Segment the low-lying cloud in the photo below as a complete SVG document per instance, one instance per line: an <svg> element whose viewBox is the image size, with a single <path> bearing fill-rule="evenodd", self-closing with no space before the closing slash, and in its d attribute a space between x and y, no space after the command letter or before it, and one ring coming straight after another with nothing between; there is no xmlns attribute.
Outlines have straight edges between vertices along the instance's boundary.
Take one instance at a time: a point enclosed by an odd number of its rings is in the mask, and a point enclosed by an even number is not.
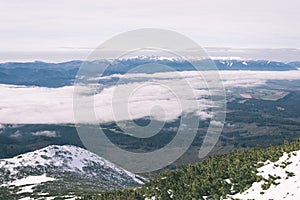
<svg viewBox="0 0 300 200"><path fill-rule="evenodd" d="M209 92L207 91L206 84L199 76L198 72L189 71L187 72L171 72L152 74L113 75L126 80L125 82L118 85L108 86L94 96L95 114L97 118L97 122L105 122L117 120L128 120L151 116L156 119L161 120L170 120L178 118L182 113L194 113L202 119L210 118L213 115L207 111L212 105L209 99ZM32 87L0 84L0 124L51 124L74 123L73 100L74 87L70 86L58 88ZM282 72L274 71L270 72L264 71L220 71L219 73L225 88L244 87L252 87L266 84L267 80L300 80L300 71L286 71ZM116 98L116 90L124 92L134 90L129 99ZM193 92L194 97L192 100L182 85L183 82L187 82ZM37 132L36 135L44 135L50 137L54 137L56 133L50 132ZM117 114L119 108L127 108L128 104L127 114ZM189 106L196 101L200 107ZM88 123L90 119L82 119L82 122ZM207 72L204 76L212 72ZM83 100L86 97L82 96Z"/></svg>
<svg viewBox="0 0 300 200"><path fill-rule="evenodd" d="M33 136L38 136L53 137L58 137L58 134L54 131L50 131L47 130L43 131L39 131L31 133Z"/></svg>

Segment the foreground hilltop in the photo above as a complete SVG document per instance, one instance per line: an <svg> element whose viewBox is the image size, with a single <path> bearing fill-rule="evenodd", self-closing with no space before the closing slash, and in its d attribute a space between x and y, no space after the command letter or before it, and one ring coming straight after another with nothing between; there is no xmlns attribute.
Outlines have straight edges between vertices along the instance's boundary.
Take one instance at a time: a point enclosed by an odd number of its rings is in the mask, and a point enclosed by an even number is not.
<svg viewBox="0 0 300 200"><path fill-rule="evenodd" d="M115 165L112 163L84 149L78 147L67 145L62 146L52 145L45 148L24 154L8 159L4 159L0 160L0 199L10 199L26 197L37 198L43 198L57 196L74 196L74 193L81 194L79 193L117 189L122 189L128 187L138 186L144 182L144 179Z"/></svg>
<svg viewBox="0 0 300 200"><path fill-rule="evenodd" d="M266 149L255 148L250 150L237 150L228 154L211 156L202 162L190 165L170 171L160 173L148 182L141 177L129 172L86 150L78 147L67 145L62 146L52 145L45 148L7 159L0 160L0 199L52 199L56 197L60 199L101 199L110 200L141 199L145 200L168 199L255 199L283 199L298 200L300 196L300 138L294 142L287 142L280 146L271 146Z"/></svg>
<svg viewBox="0 0 300 200"><path fill-rule="evenodd" d="M235 151L229 154L212 156L202 162L174 170L161 173L148 183L144 184L141 188L131 189L120 191L102 193L95 196L87 196L83 199L143 199L147 200L166 199L216 199L214 200L223 199L269 199L280 200L284 199L297 200L300 198L300 137L297 141L289 143L287 142L281 146L271 146L266 149L255 148L251 150L245 150Z"/></svg>

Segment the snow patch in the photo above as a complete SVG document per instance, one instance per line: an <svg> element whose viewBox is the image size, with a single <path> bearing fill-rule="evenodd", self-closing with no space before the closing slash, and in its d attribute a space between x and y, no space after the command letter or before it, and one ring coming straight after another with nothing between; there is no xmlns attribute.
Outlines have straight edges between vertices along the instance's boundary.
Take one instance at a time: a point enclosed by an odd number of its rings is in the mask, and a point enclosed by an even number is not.
<svg viewBox="0 0 300 200"><path fill-rule="evenodd" d="M269 178L269 175L281 177L275 181L279 184L277 185L272 184L269 189L263 190L261 186L264 184L264 181L256 182L247 190L241 193L230 196L231 198L244 199L249 199L262 200L269 199L278 200L287 199L292 200L296 200L300 199L300 150L289 153L285 153L278 161L274 162L266 161L264 166L258 169L258 174L267 179Z"/></svg>
<svg viewBox="0 0 300 200"><path fill-rule="evenodd" d="M56 179L49 177L46 176L46 174L42 174L44 175L36 176L29 176L25 178L17 180L14 181L9 184L9 185L20 186L31 184L39 184L45 182L52 181L56 180Z"/></svg>

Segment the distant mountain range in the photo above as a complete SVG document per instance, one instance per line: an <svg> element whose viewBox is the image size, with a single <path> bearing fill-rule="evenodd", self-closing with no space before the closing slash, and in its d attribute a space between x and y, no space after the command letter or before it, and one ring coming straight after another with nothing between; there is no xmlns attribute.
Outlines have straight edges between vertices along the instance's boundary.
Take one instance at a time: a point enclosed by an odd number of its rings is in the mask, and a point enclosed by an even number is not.
<svg viewBox="0 0 300 200"><path fill-rule="evenodd" d="M74 81L79 68L84 61L73 61L61 63L50 63L40 62L36 62L21 63L13 62L0 64L0 83L5 84L51 87L59 87L72 85ZM113 61L105 60L88 62L90 67L107 67L103 75L109 75L117 73L123 74L139 65L150 63L154 63L166 65L177 71L188 71L195 70L193 66L187 61L173 58L157 57L131 57L133 58L119 59ZM300 66L300 62L285 63L261 60L257 61L251 60L218 59L217 60L213 60L218 70L247 70L270 71L278 71L297 70ZM203 70L212 70L206 66L208 66L209 60L192 60L201 66ZM142 71L145 73L150 73L154 71L150 68L149 71Z"/></svg>
<svg viewBox="0 0 300 200"><path fill-rule="evenodd" d="M78 147L67 145L62 146L52 145L45 148L24 154L8 159L4 159L0 160L0 199L6 199L11 193L13 198L20 197L29 197L33 198L33 194L43 197L61 195L61 193L68 194L68 191L75 191L79 188L81 192L87 191L90 192L95 191L121 189L128 187L138 186L144 183L145 179L125 170L98 156L84 149Z"/></svg>

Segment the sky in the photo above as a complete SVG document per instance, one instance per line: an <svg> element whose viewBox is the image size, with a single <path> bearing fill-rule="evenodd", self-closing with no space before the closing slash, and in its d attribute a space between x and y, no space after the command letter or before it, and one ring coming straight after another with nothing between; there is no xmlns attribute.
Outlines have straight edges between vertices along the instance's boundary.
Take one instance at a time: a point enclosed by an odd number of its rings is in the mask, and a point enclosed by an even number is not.
<svg viewBox="0 0 300 200"><path fill-rule="evenodd" d="M300 48L300 28L299 24L300 16L300 0L290 0L286 1L278 0L191 0L184 1L180 0L125 0L121 1L111 0L35 0L0 0L0 58L19 52L26 52L31 54L35 52L74 52L74 55L84 55L111 37L120 33L141 28L159 28L171 30L184 34L203 47L259 48Z"/></svg>

